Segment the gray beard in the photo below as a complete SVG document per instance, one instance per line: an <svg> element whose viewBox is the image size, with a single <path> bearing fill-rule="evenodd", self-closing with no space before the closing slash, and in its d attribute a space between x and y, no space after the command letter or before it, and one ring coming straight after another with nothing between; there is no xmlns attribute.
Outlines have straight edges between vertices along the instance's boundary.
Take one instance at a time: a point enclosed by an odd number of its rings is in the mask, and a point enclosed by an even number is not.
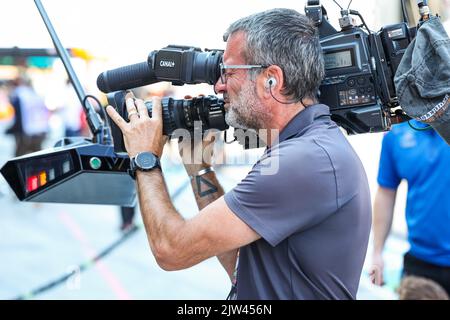
<svg viewBox="0 0 450 320"><path fill-rule="evenodd" d="M248 81L242 88L235 102L229 104L229 108L225 115L225 120L227 124L235 128L259 130L265 128L267 121L270 117L269 111L265 112L259 101L257 100L253 82Z"/></svg>
<svg viewBox="0 0 450 320"><path fill-rule="evenodd" d="M234 110L234 107L231 107L231 104L229 109L225 114L225 120L228 125L235 128L245 129L249 129L248 128L245 123L243 123L238 115Z"/></svg>

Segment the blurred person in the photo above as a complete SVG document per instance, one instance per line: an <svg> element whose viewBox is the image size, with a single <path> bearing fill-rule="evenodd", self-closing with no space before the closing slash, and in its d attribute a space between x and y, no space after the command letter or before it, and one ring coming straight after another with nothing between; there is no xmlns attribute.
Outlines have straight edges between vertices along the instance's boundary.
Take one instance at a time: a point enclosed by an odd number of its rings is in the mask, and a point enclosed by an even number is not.
<svg viewBox="0 0 450 320"><path fill-rule="evenodd" d="M10 102L14 109L15 115L13 124L6 132L14 135L16 144L15 151L15 157L41 150L43 142L49 129L48 121L49 117L49 112L44 102L43 98L38 95L32 86L31 80L24 76L21 76L14 80L14 88L10 96Z"/></svg>
<svg viewBox="0 0 450 320"><path fill-rule="evenodd" d="M445 290L439 284L432 280L426 278L414 276L405 276L402 280L398 289L399 299L402 300L449 300L449 297Z"/></svg>
<svg viewBox="0 0 450 320"><path fill-rule="evenodd" d="M84 111L81 104L71 83L68 78L66 81L66 87L62 93L64 98L64 104L60 107L62 120L63 120L65 131L65 137L71 137L82 136L83 132L83 124L82 120L84 116Z"/></svg>
<svg viewBox="0 0 450 320"><path fill-rule="evenodd" d="M379 187L375 197L373 213L373 244L372 265L370 269L371 279L373 283L381 286L384 282L383 273L384 269L383 250L392 225L397 189L403 179L407 181L408 187L406 209L406 218L408 235L409 251L404 255L403 266L403 276L412 275L422 276L438 282L449 294L450 290L450 198L448 194L448 188L450 184L450 147L433 129L423 130L427 126L415 120L411 120L411 125L419 130L412 129L408 123L402 123L394 126L383 138L378 175L378 181Z"/></svg>
<svg viewBox="0 0 450 320"><path fill-rule="evenodd" d="M170 199L158 161L162 154L165 139L162 134L162 108L159 98L153 100L153 114L151 119L143 102L128 95L126 101L129 123L109 105L106 110L122 131L136 179L141 211L150 247L159 265L165 270L177 270L190 267L216 255L225 269L232 283L229 299L355 299L367 247L371 222L370 194L367 179L360 160L336 124L331 120L329 107L317 103L317 92L324 74L324 64L317 30L307 17L290 9L274 9L252 15L233 22L224 37L227 41L220 77L215 85L215 91L224 95L227 122L233 127L272 131L265 139L268 146L264 154L245 178L225 196L207 157L197 162L183 156L185 165L200 212L192 219L185 219L175 208ZM273 166L279 169L269 173L264 168ZM205 147L213 142L205 140ZM191 141L183 141L191 146Z"/></svg>
<svg viewBox="0 0 450 320"><path fill-rule="evenodd" d="M8 95L9 89L8 82L6 81L1 81L0 79L0 121L7 121L13 118L14 114L14 109L10 103L10 101Z"/></svg>
<svg viewBox="0 0 450 320"><path fill-rule="evenodd" d="M134 224L134 219L136 208L137 207L120 207L120 216L121 220L120 231L125 232L127 232L136 227L135 222Z"/></svg>

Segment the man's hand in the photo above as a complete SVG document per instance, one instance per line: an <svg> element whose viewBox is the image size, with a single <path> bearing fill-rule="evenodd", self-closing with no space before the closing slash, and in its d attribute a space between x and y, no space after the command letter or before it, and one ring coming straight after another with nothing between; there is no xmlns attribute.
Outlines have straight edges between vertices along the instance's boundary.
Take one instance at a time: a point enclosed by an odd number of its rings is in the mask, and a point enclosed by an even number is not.
<svg viewBox="0 0 450 320"><path fill-rule="evenodd" d="M133 94L130 92L125 96L129 122L128 122L119 115L113 107L107 106L106 111L123 133L125 146L130 157L134 157L141 152L151 152L157 156L161 157L164 145L167 139L162 133L163 124L162 119L162 107L160 98L153 98L152 118L149 117L147 108L142 100L134 98Z"/></svg>
<svg viewBox="0 0 450 320"><path fill-rule="evenodd" d="M178 149L184 165L189 175L195 173L204 168L212 166L213 159L214 143L220 136L220 132L215 129L210 129L204 133L202 138L199 136L195 136L196 133L194 131L194 136L191 136L191 139L183 139L178 141ZM185 96L184 99L192 99L192 96Z"/></svg>
<svg viewBox="0 0 450 320"><path fill-rule="evenodd" d="M379 286L384 285L383 273L384 269L384 262L381 254L374 253L372 259L372 265L369 270L369 275L372 283Z"/></svg>
<svg viewBox="0 0 450 320"><path fill-rule="evenodd" d="M211 130L204 133L203 139L199 139L199 141L191 140L186 139L178 142L178 149L184 165L188 172L193 171L193 172L198 171L203 168L212 166L213 159L214 143L218 137L220 133L216 130Z"/></svg>

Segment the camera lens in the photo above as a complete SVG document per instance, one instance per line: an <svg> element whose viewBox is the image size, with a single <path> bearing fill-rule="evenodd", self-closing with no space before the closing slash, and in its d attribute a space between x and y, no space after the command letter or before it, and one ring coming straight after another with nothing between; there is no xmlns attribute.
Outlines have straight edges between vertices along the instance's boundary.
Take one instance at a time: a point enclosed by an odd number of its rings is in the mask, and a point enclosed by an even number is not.
<svg viewBox="0 0 450 320"><path fill-rule="evenodd" d="M223 100L218 98L215 96L208 96L189 99L162 98L163 126L163 135L171 136L176 129L185 129L194 132L194 121L201 121L203 131L213 128L219 130L226 130L228 126L225 121L225 113ZM151 117L153 105L151 101L146 101L145 103Z"/></svg>

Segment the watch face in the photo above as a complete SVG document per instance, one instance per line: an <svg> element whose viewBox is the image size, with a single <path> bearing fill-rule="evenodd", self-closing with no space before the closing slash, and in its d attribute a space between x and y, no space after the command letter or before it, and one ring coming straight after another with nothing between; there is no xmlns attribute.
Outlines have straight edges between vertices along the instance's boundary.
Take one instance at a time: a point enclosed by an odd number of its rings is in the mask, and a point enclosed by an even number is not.
<svg viewBox="0 0 450 320"><path fill-rule="evenodd" d="M152 169L156 164L156 158L153 154L148 152L146 152L138 154L135 161L137 166L142 169L146 170L147 169Z"/></svg>

